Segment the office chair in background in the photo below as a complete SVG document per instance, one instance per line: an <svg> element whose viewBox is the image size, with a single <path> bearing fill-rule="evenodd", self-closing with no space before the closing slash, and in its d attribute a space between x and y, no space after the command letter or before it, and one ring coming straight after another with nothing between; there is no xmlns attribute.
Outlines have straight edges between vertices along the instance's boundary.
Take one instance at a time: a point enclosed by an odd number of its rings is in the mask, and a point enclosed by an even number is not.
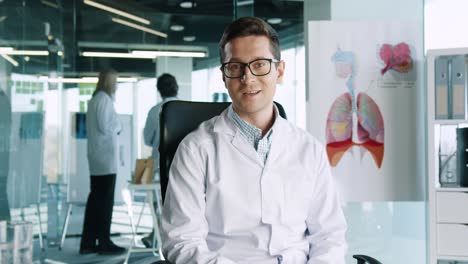
<svg viewBox="0 0 468 264"><path fill-rule="evenodd" d="M170 101L163 105L160 118L160 143L159 147L160 157L160 178L162 201L164 203L165 196L168 183L169 171L175 153L179 144L185 136L197 128L199 124L220 114L232 103L228 102L217 103L205 102L174 101ZM357 264L383 264L373 258L363 255L354 255L353 257L358 260ZM286 119L286 113L284 109L279 103L275 102L280 116ZM158 262L161 264L169 262Z"/></svg>

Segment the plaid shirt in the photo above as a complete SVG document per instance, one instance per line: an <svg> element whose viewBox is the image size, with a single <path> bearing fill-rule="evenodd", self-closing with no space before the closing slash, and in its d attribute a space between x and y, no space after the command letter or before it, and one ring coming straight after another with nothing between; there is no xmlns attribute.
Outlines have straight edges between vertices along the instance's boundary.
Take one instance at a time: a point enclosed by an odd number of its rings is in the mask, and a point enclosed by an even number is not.
<svg viewBox="0 0 468 264"><path fill-rule="evenodd" d="M251 145L254 147L261 160L265 163L269 153L271 145L271 136L273 131L271 128L262 139L262 130L252 125L240 118L238 114L233 110L232 106L230 106L228 112L228 116L234 123L241 133L249 143Z"/></svg>

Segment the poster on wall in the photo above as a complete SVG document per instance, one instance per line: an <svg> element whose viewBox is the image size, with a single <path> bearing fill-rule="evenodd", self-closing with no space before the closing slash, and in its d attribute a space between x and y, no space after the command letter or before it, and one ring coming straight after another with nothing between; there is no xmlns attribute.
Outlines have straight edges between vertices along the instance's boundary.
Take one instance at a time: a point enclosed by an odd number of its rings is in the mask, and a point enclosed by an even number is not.
<svg viewBox="0 0 468 264"><path fill-rule="evenodd" d="M421 101L423 60L421 24L417 22L376 22L312 21L308 23L309 98L307 107L308 130L324 144L333 173L344 201L408 201L423 200L423 183L419 171L419 164L424 161L418 147L423 131L418 124L422 114Z"/></svg>

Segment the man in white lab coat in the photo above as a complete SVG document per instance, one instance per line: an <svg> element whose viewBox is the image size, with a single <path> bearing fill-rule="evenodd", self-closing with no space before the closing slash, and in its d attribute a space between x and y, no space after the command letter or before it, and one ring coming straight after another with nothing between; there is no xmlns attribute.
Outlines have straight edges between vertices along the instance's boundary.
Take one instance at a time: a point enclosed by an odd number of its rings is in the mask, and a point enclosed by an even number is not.
<svg viewBox="0 0 468 264"><path fill-rule="evenodd" d="M327 157L323 147L314 137L280 117L273 101L277 85L282 79L286 64L281 60L278 36L274 29L262 20L254 17L244 17L233 22L226 29L219 44L223 79L233 104L220 115L204 123L180 143L170 170L168 188L164 204L162 222L163 253L169 261L178 264L198 263L237 264L253 263L258 264L324 264L343 264L346 250L345 232L347 227L331 175Z"/></svg>

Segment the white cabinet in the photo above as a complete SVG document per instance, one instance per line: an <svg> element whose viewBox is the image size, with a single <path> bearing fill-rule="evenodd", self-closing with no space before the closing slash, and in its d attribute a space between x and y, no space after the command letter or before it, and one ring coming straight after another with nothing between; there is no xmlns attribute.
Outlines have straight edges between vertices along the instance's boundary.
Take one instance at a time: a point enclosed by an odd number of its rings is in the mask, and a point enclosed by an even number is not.
<svg viewBox="0 0 468 264"><path fill-rule="evenodd" d="M429 264L436 264L440 261L468 261L468 186L461 186L460 179L468 177L459 166L459 162L466 160L459 157L460 150L457 152L457 129L468 126L468 96L467 88L468 78L464 78L468 72L467 68L468 48L456 49L430 50L427 54L427 152L428 196L428 240ZM450 148L449 152L443 148Z"/></svg>
<svg viewBox="0 0 468 264"><path fill-rule="evenodd" d="M468 192L455 192L457 191L449 192L445 192L440 190L436 194L437 203L436 201L437 218L437 223L453 223L464 224L468 223L468 210L466 210L468 205Z"/></svg>
<svg viewBox="0 0 468 264"><path fill-rule="evenodd" d="M467 251L468 249L468 226L461 224L437 224L437 252L439 256L465 257L468 257Z"/></svg>

